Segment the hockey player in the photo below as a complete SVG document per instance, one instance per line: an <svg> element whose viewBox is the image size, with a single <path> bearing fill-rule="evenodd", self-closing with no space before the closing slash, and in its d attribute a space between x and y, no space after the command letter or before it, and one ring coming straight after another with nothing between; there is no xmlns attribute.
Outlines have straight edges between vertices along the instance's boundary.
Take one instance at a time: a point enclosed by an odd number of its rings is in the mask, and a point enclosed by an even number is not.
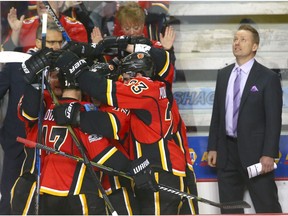
<svg viewBox="0 0 288 216"><path fill-rule="evenodd" d="M34 149L24 147L23 155L25 155L25 159L24 159L22 164L19 165L21 169L20 175L17 180L14 184L12 189L11 198L11 208L12 214L35 214L34 204L30 205L33 200L28 200L24 194L29 194L31 190L35 186L34 184L36 181L37 170L35 167L35 163L36 157ZM62 42L63 38L61 33L58 28L54 22L47 22L47 30L46 37L48 41L50 40ZM50 84L51 88L54 93L56 97L62 96L62 89L58 79L57 72L52 70L48 74L48 81ZM42 49L42 45L41 36L42 25L40 25L36 32L36 46L28 51L31 55L32 54ZM17 69L17 75L23 79L22 83L18 82L18 87L23 86L23 90L19 98L23 95L26 84L23 74L19 71L21 67L21 63ZM54 50L59 50L62 46L57 43L46 43L46 47L50 48ZM31 130L30 127L26 128L26 133ZM15 195L14 192L22 194L21 196ZM23 144L17 144L23 148ZM24 125L23 130L25 134ZM19 101L18 98L17 105ZM10 195L11 187L9 193ZM20 134L17 135L20 136Z"/></svg>
<svg viewBox="0 0 288 216"><path fill-rule="evenodd" d="M182 149L186 159L186 175L184 179L185 187L187 187L188 192L198 196L198 192L196 184L196 179L193 167L190 156L185 124L179 112L179 109L176 101L174 98L172 90L173 80L175 70L173 65L170 64L169 68L166 70L161 70L155 75L155 79L165 82L167 87L167 94L171 104L171 111L173 118L173 128L172 133L173 139L178 146ZM183 199L183 204L179 213L182 214L199 214L199 210L197 200ZM152 47L148 45L130 44L128 45L126 50L129 52L133 52L135 50L139 49L138 46L141 46L144 50L150 54L153 59L157 59L157 56L161 55L161 51ZM132 69L129 64L127 64L128 68L126 70ZM166 52L166 55L171 54ZM157 65L157 61L155 64Z"/></svg>
<svg viewBox="0 0 288 216"><path fill-rule="evenodd" d="M109 139L109 141L112 145L116 146L118 150L129 157L127 144L129 132L130 120L130 110L121 108L113 107L102 104L99 101L92 98L93 103L97 106L97 110L88 112L78 109L73 110L73 115L80 115L79 118L71 118L71 120L67 121L63 114L68 108L70 104L61 104L55 107L53 111L55 120L58 125L64 125L71 124L79 126L83 132L90 134L97 134ZM126 178L120 176L103 174L105 175L101 178L103 186L111 202L115 207L118 214L127 215L139 214L138 204L132 196L134 193L132 189L132 182ZM89 69L103 76L112 79L117 79L117 74L113 71L117 70L115 64L101 63L97 62Z"/></svg>
<svg viewBox="0 0 288 216"><path fill-rule="evenodd" d="M182 149L183 153L186 160L186 175L184 178L184 187L186 187L188 192L197 195L198 193L196 182L196 178L194 172L193 166L191 160L186 132L186 128L185 124L180 115L179 111L178 106L173 96L172 89L173 80L174 74L174 68L171 64L167 70L161 70L155 75L154 79L162 81L166 83L167 97L169 98L171 105L171 111L173 118L173 126L172 135L173 139L178 146ZM199 210L197 200L183 199L183 203L179 212L179 214L199 214ZM142 49L143 49L150 54L153 59L157 59L157 56L161 56L161 50L159 54L159 50L149 46L150 45L128 44L126 51L131 52L138 49L138 46L143 47L139 49ZM137 70L133 64L136 63L132 61L125 64L124 71ZM168 55L167 51L165 55ZM155 64L157 66L157 60Z"/></svg>

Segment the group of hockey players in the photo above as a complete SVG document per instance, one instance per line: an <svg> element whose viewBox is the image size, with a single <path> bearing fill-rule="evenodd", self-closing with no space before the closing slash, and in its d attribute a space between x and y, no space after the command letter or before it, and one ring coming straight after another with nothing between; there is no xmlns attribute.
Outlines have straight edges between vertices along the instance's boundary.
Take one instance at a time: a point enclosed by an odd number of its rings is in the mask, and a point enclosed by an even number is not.
<svg viewBox="0 0 288 216"><path fill-rule="evenodd" d="M173 66L170 62L169 53L162 48L154 47L150 41L141 36L130 36L114 37L106 37L97 44L79 43L71 42L58 51L47 48L41 49L22 64L25 78L28 84L19 104L19 115L26 124L27 139L37 141L39 112L43 114L41 144L77 157L82 158L127 174L127 176L121 176L117 173L97 168L93 168L98 178L91 174L91 165L81 161L74 161L61 155L42 150L41 157L40 201L40 214L104 214L113 207L118 214L194 214L198 207L192 201L175 194L159 190L158 185L160 183L188 193L196 190L194 175L191 163L186 137L185 125L182 121L172 94ZM46 69L51 73L57 73L62 90L62 96L58 98L53 97L53 91L46 90L42 101L39 81ZM115 49L127 52L127 55L120 59L113 59L106 63L100 62L101 56L108 49ZM22 175L21 180L26 183L31 182L31 189L36 181L36 176L31 170ZM19 207L15 194L20 193L24 187L16 184L13 190L15 199L12 207ZM106 194L102 194L95 183L99 179ZM21 202L27 206L33 190L26 191L27 202ZM110 202L103 199L107 194ZM68 129L72 126L73 133ZM74 141L79 140L80 146ZM37 169L33 165L33 172Z"/></svg>

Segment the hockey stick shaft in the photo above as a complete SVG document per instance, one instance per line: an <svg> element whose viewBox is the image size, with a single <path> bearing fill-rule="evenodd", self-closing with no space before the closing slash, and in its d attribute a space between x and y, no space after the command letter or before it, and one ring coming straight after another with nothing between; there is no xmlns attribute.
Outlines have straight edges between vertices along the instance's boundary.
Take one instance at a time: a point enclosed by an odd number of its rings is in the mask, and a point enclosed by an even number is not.
<svg viewBox="0 0 288 216"><path fill-rule="evenodd" d="M71 41L71 39L66 31L59 20L55 13L53 9L50 5L48 1L43 1L48 12L57 26L60 31L61 31L62 35L67 42Z"/></svg>
<svg viewBox="0 0 288 216"><path fill-rule="evenodd" d="M187 198L188 199L194 199L200 202L211 205L215 207L226 209L245 208L249 208L251 207L248 203L244 201L240 201L224 203L219 203L209 200L203 198L195 195L186 193L179 190L162 184L158 184L160 190L168 192L172 194ZM78 161L83 162L83 158L82 158L65 153L43 145L42 144L19 137L18 136L17 141L23 143L25 146L33 148L36 147L36 148L40 148L47 151ZM113 173L114 175L118 175L127 178L131 180L133 179L128 173L122 172L106 166L91 161L91 164L96 167L105 171L107 171Z"/></svg>
<svg viewBox="0 0 288 216"><path fill-rule="evenodd" d="M35 193L36 191L35 200L35 214L37 215L39 214L40 196L40 187L41 167L41 153L40 149L35 149L36 153L36 161L37 173L36 188ZM43 117L44 107L42 102L44 98L44 83L45 75L47 71L47 68L45 68L42 73L41 84L41 88L40 105L39 112L38 117L39 115L38 122L38 128L41 128L41 130L38 130L37 139L38 143L42 141L42 135ZM42 19L42 49L46 46L46 42L47 24L47 14L44 13Z"/></svg>
<svg viewBox="0 0 288 216"><path fill-rule="evenodd" d="M44 13L43 15L42 24L42 49L46 46L46 42L47 26L47 21L48 19L47 14Z"/></svg>
<svg viewBox="0 0 288 216"><path fill-rule="evenodd" d="M194 199L200 202L202 202L211 205L215 207L226 209L230 209L247 208L251 208L251 207L248 203L244 201L240 201L224 203L219 203L209 200L199 197L195 195L186 193L179 190L162 184L158 184L160 190L161 190L172 193L177 195L182 196L189 199Z"/></svg>

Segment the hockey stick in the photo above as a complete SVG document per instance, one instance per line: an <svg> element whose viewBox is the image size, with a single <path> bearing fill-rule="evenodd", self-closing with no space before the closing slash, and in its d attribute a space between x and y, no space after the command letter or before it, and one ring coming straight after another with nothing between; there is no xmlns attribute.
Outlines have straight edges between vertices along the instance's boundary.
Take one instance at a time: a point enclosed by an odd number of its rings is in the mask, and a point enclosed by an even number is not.
<svg viewBox="0 0 288 216"><path fill-rule="evenodd" d="M162 184L158 184L160 190L164 191L183 197L190 199L194 199L200 202L211 205L215 207L226 209L250 208L252 207L245 201L240 201L223 203L219 203L209 200L203 198L195 195L186 193L179 190ZM24 144L26 146L32 148L40 148L49 152L61 155L62 156L67 157L74 160L82 162L84 161L83 158L68 154L64 152L53 149L42 144L19 137L17 137L17 141ZM92 161L91 160L91 164L96 167L108 172L133 180L133 178L127 173L119 171L101 164L96 163Z"/></svg>
<svg viewBox="0 0 288 216"><path fill-rule="evenodd" d="M61 31L62 35L67 42L71 41L71 39L62 25L55 13L53 9L50 5L48 1L43 1L48 12L59 29Z"/></svg>
<svg viewBox="0 0 288 216"><path fill-rule="evenodd" d="M44 106L42 102L44 98L44 84L45 76L47 72L47 67L43 70L42 74L41 83L41 88L40 105L38 117L38 128L40 128L38 131L37 138L38 142L42 142L42 134L43 118ZM41 166L41 150L39 149L35 149L36 153L36 159L37 175L36 186L35 205L35 214L37 215L39 214L40 194L40 186ZM47 23L47 14L43 14L42 23L42 49L45 48L46 44Z"/></svg>

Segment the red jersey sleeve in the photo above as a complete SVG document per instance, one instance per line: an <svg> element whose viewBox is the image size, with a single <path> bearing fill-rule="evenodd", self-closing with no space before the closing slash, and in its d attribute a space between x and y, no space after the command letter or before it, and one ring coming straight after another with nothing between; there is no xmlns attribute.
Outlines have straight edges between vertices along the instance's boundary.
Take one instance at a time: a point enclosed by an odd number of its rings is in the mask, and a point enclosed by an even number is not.
<svg viewBox="0 0 288 216"><path fill-rule="evenodd" d="M61 15L60 21L65 29L71 40L78 42L88 42L88 37L87 32L84 25L80 22L73 18L66 16Z"/></svg>

